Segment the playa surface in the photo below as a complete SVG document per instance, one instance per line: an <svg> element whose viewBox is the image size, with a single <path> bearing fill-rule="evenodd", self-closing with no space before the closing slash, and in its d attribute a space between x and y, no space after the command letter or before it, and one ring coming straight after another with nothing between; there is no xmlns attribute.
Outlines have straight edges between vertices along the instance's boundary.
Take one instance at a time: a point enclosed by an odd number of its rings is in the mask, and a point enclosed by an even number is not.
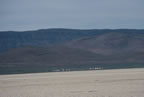
<svg viewBox="0 0 144 97"><path fill-rule="evenodd" d="M0 75L0 97L144 97L144 68L139 68L141 69L125 69L107 70L103 70L83 71L63 72L43 73L20 74L10 75Z"/></svg>

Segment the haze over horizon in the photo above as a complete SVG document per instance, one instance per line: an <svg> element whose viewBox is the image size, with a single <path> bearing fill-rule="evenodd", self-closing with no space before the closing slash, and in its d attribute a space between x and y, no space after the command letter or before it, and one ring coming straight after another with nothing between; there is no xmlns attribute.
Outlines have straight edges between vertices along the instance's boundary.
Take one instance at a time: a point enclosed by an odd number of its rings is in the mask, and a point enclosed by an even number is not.
<svg viewBox="0 0 144 97"><path fill-rule="evenodd" d="M144 15L143 11L144 7L143 5L144 1L142 0L10 0L0 0L0 31L19 31L34 30L38 29L57 28L62 28L83 29L118 29L122 28L131 29L143 29L144 21Z"/></svg>

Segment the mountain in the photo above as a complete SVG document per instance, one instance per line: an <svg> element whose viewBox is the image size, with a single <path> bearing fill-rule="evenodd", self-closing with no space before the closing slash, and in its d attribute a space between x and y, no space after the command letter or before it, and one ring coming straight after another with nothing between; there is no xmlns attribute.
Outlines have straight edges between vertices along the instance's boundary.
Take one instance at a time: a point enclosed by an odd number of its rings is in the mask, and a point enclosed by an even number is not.
<svg viewBox="0 0 144 97"><path fill-rule="evenodd" d="M91 37L84 38L76 40L73 41L68 43L67 46L75 48L84 49L92 52L106 55L113 54L120 54L126 52L144 52L144 33L131 33L115 32L109 32L111 33L106 33L104 34Z"/></svg>
<svg viewBox="0 0 144 97"><path fill-rule="evenodd" d="M11 32L13 31L5 32L0 32L0 47L1 45L0 52L1 50L0 57L0 74L16 73L33 72L42 72L53 71L53 70L65 68L65 69L78 70L98 67L99 68L109 69L116 68L121 68L140 67L144 67L144 30L126 29L122 29L112 30L108 29L100 30L85 30L65 29L45 29L41 30L34 31L16 32Z"/></svg>
<svg viewBox="0 0 144 97"><path fill-rule="evenodd" d="M144 31L144 30L128 29L118 29L114 30L108 29L101 29L86 30L68 29L40 29L42 30L28 31L1 31L0 34L0 52L8 51L9 49L14 48L26 46L32 46L30 45L37 46L46 46L58 44L66 42L73 40L87 37L91 37L99 35L106 33L115 32L120 32L132 34L143 33Z"/></svg>
<svg viewBox="0 0 144 97"><path fill-rule="evenodd" d="M44 47L40 47L32 46L34 47L29 47L17 48L1 54L0 57L1 60L0 61L1 64L18 64L25 64L30 65L34 64L35 65L41 65L46 64L54 66L55 65L62 65L66 64L70 65L71 64L81 64L88 63L88 62L100 59L100 55L98 54L92 53L88 51L84 50L77 49L73 48L63 47L65 46L58 46Z"/></svg>
<svg viewBox="0 0 144 97"><path fill-rule="evenodd" d="M97 34L101 34L101 31L97 30L82 30L66 29L40 29L42 30L30 31L20 31L22 32L14 31L1 31L0 34L0 52L7 51L8 49L20 47L27 46L32 46L30 45L37 46L46 46L63 43L63 42L72 40L73 39L77 39L81 37L97 35Z"/></svg>

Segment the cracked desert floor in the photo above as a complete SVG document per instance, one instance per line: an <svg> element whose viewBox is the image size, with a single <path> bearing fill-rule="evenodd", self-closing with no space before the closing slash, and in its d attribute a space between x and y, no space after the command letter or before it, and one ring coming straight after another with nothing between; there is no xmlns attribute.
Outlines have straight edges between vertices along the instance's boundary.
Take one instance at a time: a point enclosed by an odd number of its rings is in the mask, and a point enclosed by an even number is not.
<svg viewBox="0 0 144 97"><path fill-rule="evenodd" d="M140 69L127 69L107 70L83 71L63 72L43 73L19 74L11 75L0 75L0 97L144 97L144 69L142 68Z"/></svg>

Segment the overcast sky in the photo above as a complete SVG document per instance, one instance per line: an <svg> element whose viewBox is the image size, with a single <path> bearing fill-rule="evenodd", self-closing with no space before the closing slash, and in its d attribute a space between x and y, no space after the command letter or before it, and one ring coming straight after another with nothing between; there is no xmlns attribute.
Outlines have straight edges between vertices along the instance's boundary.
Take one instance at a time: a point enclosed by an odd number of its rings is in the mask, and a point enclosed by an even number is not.
<svg viewBox="0 0 144 97"><path fill-rule="evenodd" d="M97 29L110 28L114 29L121 28L130 28L143 29L144 27L144 0L0 0L0 31L15 30L15 31L32 30L38 29L55 28L67 28L86 29Z"/></svg>

